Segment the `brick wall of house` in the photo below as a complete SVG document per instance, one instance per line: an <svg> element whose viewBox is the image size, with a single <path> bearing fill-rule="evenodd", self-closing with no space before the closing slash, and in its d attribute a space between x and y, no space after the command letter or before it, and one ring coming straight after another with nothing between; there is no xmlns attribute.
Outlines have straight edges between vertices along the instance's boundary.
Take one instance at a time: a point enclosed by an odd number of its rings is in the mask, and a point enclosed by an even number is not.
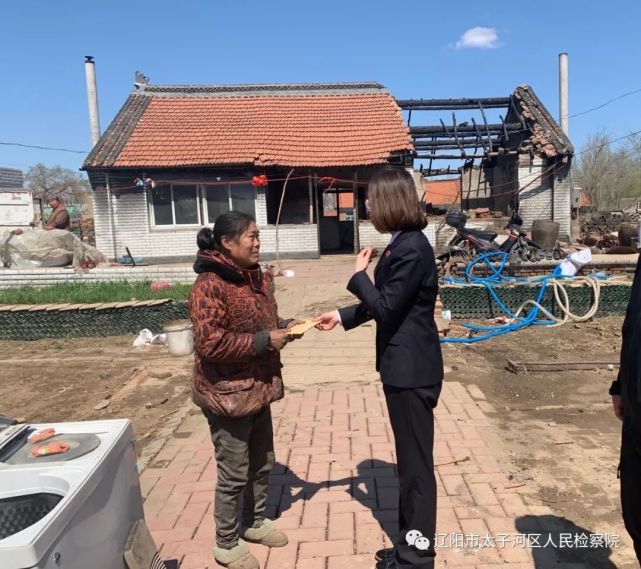
<svg viewBox="0 0 641 569"><path fill-rule="evenodd" d="M571 213L571 187L568 173L569 167L555 168L553 175L547 174L541 177L541 174L550 168L553 164L544 159L536 157L531 163L529 157L523 156L518 166L518 179L519 189L524 188L520 193L520 214L524 221L525 229L530 230L534 219L555 220L560 224L560 236L570 235Z"/></svg>
<svg viewBox="0 0 641 569"><path fill-rule="evenodd" d="M94 197L94 214L97 246L110 260L119 260L126 252L124 247L128 247L134 257L143 257L150 262L185 260L193 257L197 251L196 236L199 228L152 228L150 222L147 193L141 189L122 193L119 197L111 196L111 202L113 221L109 219L109 199L106 191L96 191ZM312 224L303 225L284 225L279 228L280 253L291 257L313 258L318 256L317 226ZM276 252L276 227L266 225L267 216L264 190L258 192L256 204L256 215L262 238L262 256L266 259L274 258ZM115 240L112 236L112 222L114 226Z"/></svg>
<svg viewBox="0 0 641 569"><path fill-rule="evenodd" d="M433 219L423 231L435 250L439 250L445 248L456 231L446 225L440 226L440 219ZM386 247L390 240L390 234L380 234L369 221L361 221L359 230L361 247L373 246L381 250Z"/></svg>

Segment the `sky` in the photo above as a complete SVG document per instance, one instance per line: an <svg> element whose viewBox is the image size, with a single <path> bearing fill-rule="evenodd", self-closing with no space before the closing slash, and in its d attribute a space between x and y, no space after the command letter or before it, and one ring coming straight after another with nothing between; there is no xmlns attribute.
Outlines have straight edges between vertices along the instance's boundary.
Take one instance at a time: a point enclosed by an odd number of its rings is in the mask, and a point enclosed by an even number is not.
<svg viewBox="0 0 641 569"><path fill-rule="evenodd" d="M91 148L84 73L84 55L95 56L101 125L103 133L133 88L134 72L140 69L154 84L203 84L372 81L383 83L396 98L430 98L508 96L518 84L530 84L554 116L558 118L558 53L569 53L570 115L588 110L620 95L641 88L639 69L641 4L638 0L599 2L540 0L536 3L507 3L496 0L460 0L456 2L408 2L336 0L309 2L286 0L107 0L102 2L24 0L3 3L0 43L0 165L25 169L38 162L78 169L87 154L22 148L1 143L15 143L87 151ZM570 121L570 138L579 150L590 134L603 129L613 138L641 129L641 91Z"/></svg>

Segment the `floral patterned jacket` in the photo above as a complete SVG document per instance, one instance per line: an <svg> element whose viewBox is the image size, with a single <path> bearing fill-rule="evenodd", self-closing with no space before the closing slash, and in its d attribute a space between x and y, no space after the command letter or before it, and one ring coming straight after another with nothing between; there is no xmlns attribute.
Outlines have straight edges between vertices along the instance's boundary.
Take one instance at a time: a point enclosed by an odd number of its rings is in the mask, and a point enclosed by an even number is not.
<svg viewBox="0 0 641 569"><path fill-rule="evenodd" d="M193 267L198 276L189 296L189 313L193 325L195 344L195 362L192 386L192 398L198 406L213 413L235 418L254 414L283 396L282 368L279 352L271 349L269 343L269 330L286 327L288 322L279 318L273 291L273 275L258 268L251 270L242 269L230 259L217 251L200 251Z"/></svg>

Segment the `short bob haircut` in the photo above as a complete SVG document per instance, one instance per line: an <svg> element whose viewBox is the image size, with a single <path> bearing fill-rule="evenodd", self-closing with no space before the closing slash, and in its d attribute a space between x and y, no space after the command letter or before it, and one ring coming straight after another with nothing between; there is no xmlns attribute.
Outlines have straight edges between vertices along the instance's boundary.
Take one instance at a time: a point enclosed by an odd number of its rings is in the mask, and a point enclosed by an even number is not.
<svg viewBox="0 0 641 569"><path fill-rule="evenodd" d="M373 225L381 233L393 233L399 231L423 230L427 224L427 219L420 205L415 184L411 175L406 170L388 168L375 173L368 184L368 191L369 215Z"/></svg>

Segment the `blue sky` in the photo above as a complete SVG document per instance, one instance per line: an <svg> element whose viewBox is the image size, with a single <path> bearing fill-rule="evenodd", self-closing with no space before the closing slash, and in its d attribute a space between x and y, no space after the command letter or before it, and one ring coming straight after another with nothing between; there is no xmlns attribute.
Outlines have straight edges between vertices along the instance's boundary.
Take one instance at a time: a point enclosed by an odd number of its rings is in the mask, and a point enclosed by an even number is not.
<svg viewBox="0 0 641 569"><path fill-rule="evenodd" d="M141 69L153 83L229 83L349 81L374 80L383 83L398 98L506 96L520 83L531 84L554 116L558 116L558 52L567 51L570 57L570 114L581 112L625 92L641 88L639 70L641 3L635 0L596 3L542 0L537 3L513 4L491 0L465 0L451 3L330 0L312 3L287 0L180 0L110 0L105 2L24 0L3 3L0 42L0 141L83 150L90 148L83 61L86 54L96 58L101 122L103 132L133 87L134 72ZM570 137L579 148L589 133L606 128L613 138L641 128L641 92L570 121ZM78 169L85 155L45 151L0 145L0 165L26 169L37 161Z"/></svg>

